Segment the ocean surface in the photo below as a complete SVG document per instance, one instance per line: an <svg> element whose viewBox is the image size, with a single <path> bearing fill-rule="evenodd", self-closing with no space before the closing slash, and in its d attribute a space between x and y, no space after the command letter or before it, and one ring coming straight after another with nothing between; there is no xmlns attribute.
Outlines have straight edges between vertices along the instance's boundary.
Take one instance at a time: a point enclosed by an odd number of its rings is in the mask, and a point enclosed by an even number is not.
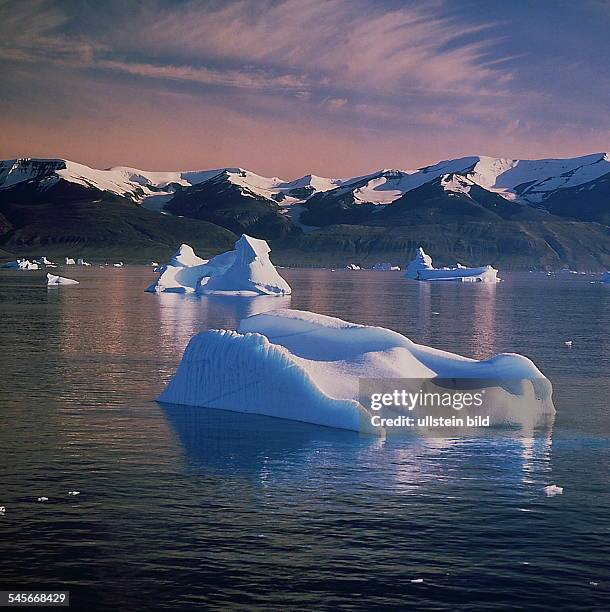
<svg viewBox="0 0 610 612"><path fill-rule="evenodd" d="M543 609L609 610L610 606L610 287L593 282L599 277L578 275L502 274L506 281L498 285L408 282L398 272L281 270L295 292L288 298L229 298L147 294L143 290L154 277L151 268L71 268L62 272L81 281L80 286L46 289L41 272L0 271L0 504L7 508L0 520L0 589L69 589L73 609L102 610L201 609L432 609L436 610ZM491 434L474 439L380 440L347 432L269 418L207 409L159 405L154 399L174 372L190 336L207 328L234 328L243 316L286 305L393 329L421 343L481 359L504 350L528 355L553 382L557 417L552 428L524 438ZM546 498L542 488L550 483L564 487L564 494Z"/></svg>

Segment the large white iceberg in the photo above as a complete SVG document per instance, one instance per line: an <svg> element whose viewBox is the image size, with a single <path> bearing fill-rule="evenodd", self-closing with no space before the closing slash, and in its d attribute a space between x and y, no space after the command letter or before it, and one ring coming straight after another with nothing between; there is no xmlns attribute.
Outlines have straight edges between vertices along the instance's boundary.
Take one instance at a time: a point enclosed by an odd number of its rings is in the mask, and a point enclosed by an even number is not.
<svg viewBox="0 0 610 612"><path fill-rule="evenodd" d="M373 413L359 401L359 379L409 379L418 386L423 379L472 379L495 381L489 390L493 397L492 425L511 423L533 426L542 416L554 414L551 384L528 358L514 354L501 354L481 362L414 343L399 333L383 328L358 325L335 318L297 310L281 309L252 316L242 320L238 331L212 330L195 335L188 344L176 374L158 399L163 402L261 414L321 425L384 435L385 431L371 420Z"/></svg>
<svg viewBox="0 0 610 612"><path fill-rule="evenodd" d="M416 280L437 281L485 282L494 283L499 282L497 275L498 271L490 265L472 268L463 266L458 263L456 267L450 268L434 268L431 257L425 253L423 249L419 247L416 252L416 256L407 266L405 274L405 278Z"/></svg>
<svg viewBox="0 0 610 612"><path fill-rule="evenodd" d="M189 293L196 292L200 294L249 296L266 295L287 295L291 293L291 289L287 282L281 277L269 259L270 248L264 240L256 239L244 234L235 244L235 249L218 255L209 260L200 259L189 245L183 244L166 265L159 267L159 278L146 289L150 292L172 292Z"/></svg>
<svg viewBox="0 0 610 612"><path fill-rule="evenodd" d="M1 265L0 264L0 268L12 269L23 270L39 270L39 264L35 262L32 262L26 259L16 259L18 260L8 262Z"/></svg>
<svg viewBox="0 0 610 612"><path fill-rule="evenodd" d="M79 284L79 281L47 273L47 286L71 285Z"/></svg>

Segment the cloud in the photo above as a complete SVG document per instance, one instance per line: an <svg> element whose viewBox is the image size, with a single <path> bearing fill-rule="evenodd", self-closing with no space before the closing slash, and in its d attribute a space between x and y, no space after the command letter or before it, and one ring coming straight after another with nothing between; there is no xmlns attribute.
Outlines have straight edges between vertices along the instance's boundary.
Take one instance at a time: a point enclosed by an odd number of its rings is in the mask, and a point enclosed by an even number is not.
<svg viewBox="0 0 610 612"><path fill-rule="evenodd" d="M368 0L283 0L278 2L243 0L213 5L191 2L180 6L154 2L141 3L118 19L113 11L92 15L97 27L84 27L82 32L70 34L71 19L54 5L38 0L32 4L25 3L13 14L5 2L0 5L4 23L0 31L5 40L0 56L17 61L71 63L77 68L99 68L159 79L178 80L230 87L298 91L342 89L373 93L427 92L436 93L447 91L464 95L474 92L496 91L510 80L511 74L494 58L488 57L489 40L471 38L487 29L489 25L465 26L453 18L439 16L439 11L411 5L391 10Z"/></svg>

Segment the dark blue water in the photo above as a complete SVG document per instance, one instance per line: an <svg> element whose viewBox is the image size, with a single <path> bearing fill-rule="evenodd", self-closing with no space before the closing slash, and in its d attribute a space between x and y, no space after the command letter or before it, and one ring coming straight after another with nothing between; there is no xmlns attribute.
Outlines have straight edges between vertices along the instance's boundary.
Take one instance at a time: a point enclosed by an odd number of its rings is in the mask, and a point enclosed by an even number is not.
<svg viewBox="0 0 610 612"><path fill-rule="evenodd" d="M153 272L137 268L70 270L82 285L48 291L37 272L1 272L0 279L0 501L7 513L0 517L0 588L70 589L74 608L107 610L190 609L372 609L406 607L422 609L608 609L610 605L610 420L608 411L610 350L610 289L581 276L509 275L497 286L404 282L397 273L282 270L295 291L291 298L197 298L143 293ZM234 327L242 316L286 305L398 330L416 341L481 359L501 350L527 354L554 383L557 418L553 428L526 439L495 435L475 439L381 440L293 422L197 408L163 407L152 401L171 375L191 334L212 327ZM552 482L564 487L564 495L547 498L541 489ZM77 498L66 495L73 488L82 492Z"/></svg>

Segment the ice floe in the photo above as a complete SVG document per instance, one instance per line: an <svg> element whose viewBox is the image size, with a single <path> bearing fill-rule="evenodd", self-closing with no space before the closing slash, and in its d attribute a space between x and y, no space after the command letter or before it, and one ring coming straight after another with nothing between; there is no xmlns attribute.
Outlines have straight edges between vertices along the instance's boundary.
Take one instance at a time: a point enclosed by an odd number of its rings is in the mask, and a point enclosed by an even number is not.
<svg viewBox="0 0 610 612"><path fill-rule="evenodd" d="M76 263L74 259L69 257L66 257L65 260L65 265L75 265L75 263Z"/></svg>
<svg viewBox="0 0 610 612"><path fill-rule="evenodd" d="M269 259L270 248L264 240L256 239L244 234L235 244L235 249L218 255L209 260L204 260L197 256L189 245L183 244L167 263L159 268L159 278L146 289L150 292L167 292L190 293L196 292L200 294L248 296L267 295L287 295L291 293L291 289L287 282L281 277Z"/></svg>
<svg viewBox="0 0 610 612"><path fill-rule="evenodd" d="M417 251L416 256L407 266L405 274L405 278L416 280L437 281L483 282L495 283L500 281L497 276L498 270L489 265L485 266L472 268L464 266L458 263L454 268L434 268L431 257L425 253L420 246Z"/></svg>
<svg viewBox="0 0 610 612"><path fill-rule="evenodd" d="M550 497L555 496L561 494L563 494L563 487L558 486L554 484L552 484L544 487L544 491L546 495L546 496Z"/></svg>
<svg viewBox="0 0 610 612"><path fill-rule="evenodd" d="M346 266L346 269L353 270L359 270L362 268L358 265L353 263L351 263Z"/></svg>
<svg viewBox="0 0 610 612"><path fill-rule="evenodd" d="M397 271L401 269L400 266L396 266L391 264L392 263L384 262L378 262L373 265L372 269L378 271Z"/></svg>
<svg viewBox="0 0 610 612"><path fill-rule="evenodd" d="M413 384L420 385L422 379L472 379L494 381L487 390L493 399L491 421L493 425L514 424L530 427L554 414L551 384L528 358L515 354L499 354L482 362L414 343L399 333L379 327L368 327L305 311L281 309L255 315L242 320L238 331L212 330L195 335L189 343L175 375L159 398L162 402L254 413L321 425L384 435L384 429L374 425L371 419L373 413L359 401L359 379L413 379Z"/></svg>
<svg viewBox="0 0 610 612"><path fill-rule="evenodd" d="M90 263L85 261L83 258L79 258L77 261L77 265L86 266L91 266L91 264Z"/></svg>
<svg viewBox="0 0 610 612"><path fill-rule="evenodd" d="M17 259L17 260L4 263L5 264L0 265L0 268L22 270L39 270L39 264L35 262L30 261L26 259Z"/></svg>
<svg viewBox="0 0 610 612"><path fill-rule="evenodd" d="M59 276L53 275L47 272L47 286L72 285L79 284L79 281Z"/></svg>

